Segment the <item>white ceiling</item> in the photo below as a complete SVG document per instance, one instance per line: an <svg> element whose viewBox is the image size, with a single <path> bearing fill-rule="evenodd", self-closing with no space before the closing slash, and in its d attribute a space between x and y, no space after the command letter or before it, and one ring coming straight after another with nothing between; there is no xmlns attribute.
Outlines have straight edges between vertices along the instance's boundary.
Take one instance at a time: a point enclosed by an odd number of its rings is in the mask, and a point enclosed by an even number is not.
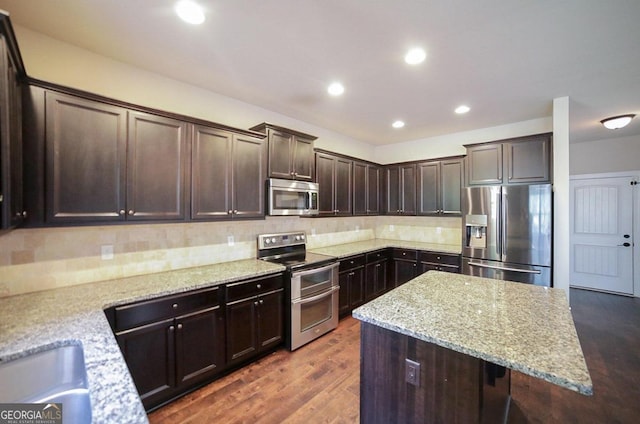
<svg viewBox="0 0 640 424"><path fill-rule="evenodd" d="M0 0L0 8L9 11L13 23L126 63L211 90L373 144L389 144L551 116L553 98L570 96L571 142L640 135L640 115L627 128L613 132L602 128L599 119L623 113L640 113L640 0L198 0L205 7L207 20L199 27L183 23L173 13L174 0ZM413 46L423 46L427 52L427 60L415 68L403 62L404 51ZM326 86L337 78L347 87L343 96L334 99L326 94ZM473 108L467 115L457 116L452 110L462 102ZM395 119L403 119L407 125L399 131L390 127Z"/></svg>

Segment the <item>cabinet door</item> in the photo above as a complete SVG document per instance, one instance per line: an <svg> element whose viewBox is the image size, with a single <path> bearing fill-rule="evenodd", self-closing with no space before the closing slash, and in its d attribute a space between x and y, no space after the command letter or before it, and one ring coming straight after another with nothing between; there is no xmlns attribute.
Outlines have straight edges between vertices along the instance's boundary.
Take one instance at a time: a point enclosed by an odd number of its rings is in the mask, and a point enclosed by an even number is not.
<svg viewBox="0 0 640 424"><path fill-rule="evenodd" d="M47 220L51 222L117 221L125 218L126 132L126 117L124 109L97 102L47 91L45 96L46 114L46 166Z"/></svg>
<svg viewBox="0 0 640 424"><path fill-rule="evenodd" d="M353 161L341 158L335 158L335 172L334 193L336 214L344 216L352 214L352 162Z"/></svg>
<svg viewBox="0 0 640 424"><path fill-rule="evenodd" d="M386 261L384 262L370 263L366 265L365 278L366 300L369 301L377 297L386 291L387 287L387 270Z"/></svg>
<svg viewBox="0 0 640 424"><path fill-rule="evenodd" d="M372 215L378 215L380 212L380 204L381 188L380 184L381 180L381 168L373 165L368 165L367 168L367 214Z"/></svg>
<svg viewBox="0 0 640 424"><path fill-rule="evenodd" d="M353 215L367 215L368 205L367 198L369 193L367 184L368 172L368 166L366 163L358 162L353 162Z"/></svg>
<svg viewBox="0 0 640 424"><path fill-rule="evenodd" d="M404 215L416 215L416 165L413 164L400 167L401 177L401 213Z"/></svg>
<svg viewBox="0 0 640 424"><path fill-rule="evenodd" d="M366 295L365 286L364 271L365 271L364 267L357 267L359 268L352 269L348 276L349 278L349 296L350 308L353 309L365 303Z"/></svg>
<svg viewBox="0 0 640 424"><path fill-rule="evenodd" d="M232 183L233 217L247 218L250 217L264 217L265 193L266 165L266 141L248 136L235 135L233 147L233 170Z"/></svg>
<svg viewBox="0 0 640 424"><path fill-rule="evenodd" d="M351 312L350 299L350 278L351 271L345 271L339 273L339 284L340 288L339 293L339 315L342 316L347 314Z"/></svg>
<svg viewBox="0 0 640 424"><path fill-rule="evenodd" d="M451 160L445 160L441 161L440 171L441 179L440 189L441 201L440 209L442 214L457 215L461 215L461 190L463 183L463 159L453 159Z"/></svg>
<svg viewBox="0 0 640 424"><path fill-rule="evenodd" d="M295 142L295 148L293 156L293 166L294 178L298 180L303 180L312 181L314 174L314 159L313 140L299 136L295 136L294 140Z"/></svg>
<svg viewBox="0 0 640 424"><path fill-rule="evenodd" d="M325 154L317 153L316 156L316 180L319 185L319 215L335 215L335 204L334 200L335 186L334 188L335 180L334 176L335 172L335 161L333 157Z"/></svg>
<svg viewBox="0 0 640 424"><path fill-rule="evenodd" d="M403 284L416 277L417 275L417 261L413 260L394 259L394 282L395 288Z"/></svg>
<svg viewBox="0 0 640 424"><path fill-rule="evenodd" d="M0 35L0 182L0 230L15 227L21 224L24 218L23 197L23 165L22 120L22 113L21 90L17 81L16 70L6 46L4 35Z"/></svg>
<svg viewBox="0 0 640 424"><path fill-rule="evenodd" d="M184 315L176 318L176 366L177 384L187 386L204 380L221 371L224 366L224 358L225 354L224 347L225 340L224 335L223 317L219 305L211 308Z"/></svg>
<svg viewBox="0 0 640 424"><path fill-rule="evenodd" d="M439 214L441 209L441 195L440 190L441 184L440 180L441 164L439 161L422 163L417 165L418 173L418 214L423 215L430 215Z"/></svg>
<svg viewBox="0 0 640 424"><path fill-rule="evenodd" d="M527 183L541 183L550 181L550 137L546 135L535 137L528 137L521 141L516 141L505 143L507 184Z"/></svg>
<svg viewBox="0 0 640 424"><path fill-rule="evenodd" d="M258 325L258 345L260 350L266 350L282 342L283 340L284 300L283 289L260 296L258 300L258 317L257 321Z"/></svg>
<svg viewBox="0 0 640 424"><path fill-rule="evenodd" d="M489 144L485 145L471 146L467 148L467 168L468 176L467 181L468 185L478 185L501 184L503 177L502 171L503 167L502 156L502 144Z"/></svg>
<svg viewBox="0 0 640 424"><path fill-rule="evenodd" d="M231 168L232 146L232 133L202 126L196 126L194 130L192 150L192 198L191 215L192 219L204 219L227 218L232 207L231 202Z"/></svg>
<svg viewBox="0 0 640 424"><path fill-rule="evenodd" d="M292 179L293 177L292 160L293 142L293 135L271 129L268 131L269 155L269 176L273 178L279 178Z"/></svg>
<svg viewBox="0 0 640 424"><path fill-rule="evenodd" d="M115 334L117 340L145 408L147 409L169 398L173 393L176 385L175 366L175 328L173 319L169 319Z"/></svg>
<svg viewBox="0 0 640 424"><path fill-rule="evenodd" d="M140 220L140 219L173 220L185 218L185 181L187 158L186 139L187 141L187 123L177 120L138 112L129 112L127 167L127 219Z"/></svg>
<svg viewBox="0 0 640 424"><path fill-rule="evenodd" d="M254 355L258 351L257 338L257 312L256 310L258 302L257 297L253 297L226 304L226 339L227 363L234 364L241 362Z"/></svg>
<svg viewBox="0 0 640 424"><path fill-rule="evenodd" d="M386 178L386 213L392 215L401 214L400 191L400 168L396 166L385 168Z"/></svg>

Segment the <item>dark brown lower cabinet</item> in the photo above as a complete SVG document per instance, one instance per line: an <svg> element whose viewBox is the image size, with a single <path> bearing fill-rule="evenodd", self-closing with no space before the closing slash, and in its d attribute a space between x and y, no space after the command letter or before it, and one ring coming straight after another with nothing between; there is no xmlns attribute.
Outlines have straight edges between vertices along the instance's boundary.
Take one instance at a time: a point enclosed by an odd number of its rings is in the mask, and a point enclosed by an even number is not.
<svg viewBox="0 0 640 424"><path fill-rule="evenodd" d="M116 338L146 410L152 409L175 397L190 388L211 378L224 368L224 327L220 304L178 316L116 332ZM143 317L149 310L164 306L147 302L137 307L139 316ZM181 304L182 296L175 296L171 307Z"/></svg>
<svg viewBox="0 0 640 424"><path fill-rule="evenodd" d="M351 313L354 308L361 305L365 302L365 255L359 255L340 260L339 275L339 284L340 288L339 295L339 315L344 316Z"/></svg>
<svg viewBox="0 0 640 424"><path fill-rule="evenodd" d="M447 254L443 253L422 251L419 253L420 271L422 273L432 270L456 273L460 273L461 258L460 255Z"/></svg>
<svg viewBox="0 0 640 424"><path fill-rule="evenodd" d="M284 313L284 292L282 274L278 276L230 284L227 287L226 318L226 343L227 361L229 365L241 364L281 344L284 339L283 327Z"/></svg>
<svg viewBox="0 0 640 424"><path fill-rule="evenodd" d="M411 423L502 423L510 401L510 371L494 364L383 328L363 322L361 328L360 422L364 424ZM418 375L419 385L413 385L406 381L406 358L421 364Z"/></svg>
<svg viewBox="0 0 640 424"><path fill-rule="evenodd" d="M388 290L388 269L387 265L388 257L386 250L379 251L366 254L365 282L366 296L366 300L369 301L379 296Z"/></svg>
<svg viewBox="0 0 640 424"><path fill-rule="evenodd" d="M405 283L414 278L418 275L417 260L417 253L415 250L407 249L395 248L391 249L392 261L392 281L395 288Z"/></svg>

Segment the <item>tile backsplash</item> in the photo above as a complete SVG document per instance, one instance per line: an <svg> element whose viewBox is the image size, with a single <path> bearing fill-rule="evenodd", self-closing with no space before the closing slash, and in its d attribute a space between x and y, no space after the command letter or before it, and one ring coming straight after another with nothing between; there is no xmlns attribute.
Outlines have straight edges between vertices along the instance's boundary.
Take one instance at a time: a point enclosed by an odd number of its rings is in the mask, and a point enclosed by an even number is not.
<svg viewBox="0 0 640 424"><path fill-rule="evenodd" d="M318 218L268 217L264 220L165 224L155 224L19 229L0 236L0 297L98 281L251 258L256 257L256 238L258 234L296 230L305 231L308 236L308 248L315 248L376 238L394 239L447 244L460 244L460 218L404 217L371 217ZM229 246L228 237L233 236L233 246Z"/></svg>

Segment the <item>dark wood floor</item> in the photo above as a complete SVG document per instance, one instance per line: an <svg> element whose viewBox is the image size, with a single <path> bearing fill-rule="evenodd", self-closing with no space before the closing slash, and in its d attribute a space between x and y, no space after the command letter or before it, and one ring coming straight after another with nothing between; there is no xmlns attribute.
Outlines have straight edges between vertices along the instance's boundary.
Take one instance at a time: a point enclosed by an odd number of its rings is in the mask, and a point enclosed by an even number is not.
<svg viewBox="0 0 640 424"><path fill-rule="evenodd" d="M293 352L280 350L149 415L150 423L207 423L211 422L232 423L357 423L359 419L359 322L352 318L341 320L339 328L319 340ZM512 404L508 423L640 423L640 299L630 298L576 289L571 289L572 314L594 385L594 396L587 397L516 372L512 373Z"/></svg>

